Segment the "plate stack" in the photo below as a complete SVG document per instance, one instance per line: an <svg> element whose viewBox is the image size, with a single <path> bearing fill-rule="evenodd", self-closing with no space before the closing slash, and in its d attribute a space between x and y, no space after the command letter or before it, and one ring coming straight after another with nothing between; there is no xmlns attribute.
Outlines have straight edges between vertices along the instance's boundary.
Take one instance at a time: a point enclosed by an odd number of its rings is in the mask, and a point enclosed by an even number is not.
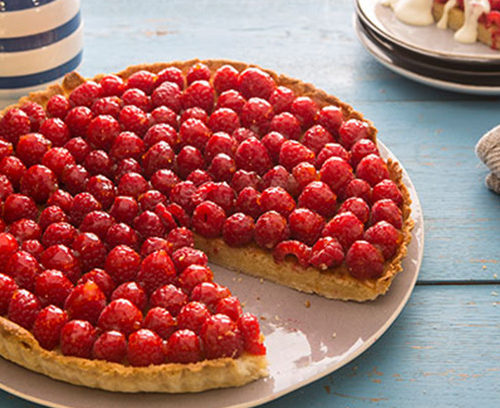
<svg viewBox="0 0 500 408"><path fill-rule="evenodd" d="M494 50L481 43L465 44L456 41L453 37L453 30L441 30L434 24L427 26L412 26L403 23L396 18L391 8L384 6L380 0L356 0L355 30L361 43L372 56L389 69L410 79L435 87L448 90L485 95L500 95L500 50Z"/></svg>

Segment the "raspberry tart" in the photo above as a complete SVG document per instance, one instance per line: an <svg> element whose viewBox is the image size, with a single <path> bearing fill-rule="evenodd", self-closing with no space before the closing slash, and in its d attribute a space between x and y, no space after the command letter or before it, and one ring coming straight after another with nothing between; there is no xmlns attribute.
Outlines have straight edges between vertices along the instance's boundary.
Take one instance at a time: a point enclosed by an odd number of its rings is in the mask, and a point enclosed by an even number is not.
<svg viewBox="0 0 500 408"><path fill-rule="evenodd" d="M207 260L302 291L334 299L367 301L385 293L401 267L411 235L410 200L397 162L380 158L374 126L346 104L308 84L251 65L220 60L194 61L133 66L115 75L99 75L89 81L74 73L67 75L62 83L24 98L0 113L0 266L0 355L25 367L65 382L113 391L196 392L214 388L239 386L266 375L266 352L257 317L243 311L239 300L225 287L216 283Z"/></svg>

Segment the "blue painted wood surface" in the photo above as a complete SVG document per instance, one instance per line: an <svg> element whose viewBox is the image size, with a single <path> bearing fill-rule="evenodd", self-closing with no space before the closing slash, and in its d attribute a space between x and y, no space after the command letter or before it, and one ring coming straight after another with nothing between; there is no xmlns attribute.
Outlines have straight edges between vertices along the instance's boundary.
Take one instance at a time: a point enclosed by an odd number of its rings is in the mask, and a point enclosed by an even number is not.
<svg viewBox="0 0 500 408"><path fill-rule="evenodd" d="M488 170L474 157L473 146L483 133L500 122L500 98L465 95L429 88L393 74L370 57L358 42L352 27L353 5L351 0L288 0L220 1L144 0L140 2L129 0L85 0L81 6L85 24L85 54L81 72L88 77L100 72L114 72L134 63L202 58L223 58L252 62L285 74L310 82L349 103L375 123L381 139L401 161L415 184L424 210L426 247L418 285L408 305L394 324L376 344L350 364L325 378L266 405L270 408L299 407L430 407L498 407L500 391L499 287L496 283L500 274L500 197L488 191L482 182ZM11 408L32 407L36 405L0 392L0 406Z"/></svg>

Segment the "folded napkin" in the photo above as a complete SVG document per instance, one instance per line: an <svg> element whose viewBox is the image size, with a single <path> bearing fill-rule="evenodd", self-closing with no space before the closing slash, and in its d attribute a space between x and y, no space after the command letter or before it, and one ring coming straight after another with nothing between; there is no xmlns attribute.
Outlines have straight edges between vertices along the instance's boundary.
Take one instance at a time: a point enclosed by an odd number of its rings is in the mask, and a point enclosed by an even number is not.
<svg viewBox="0 0 500 408"><path fill-rule="evenodd" d="M500 194L500 124L498 126L492 129L481 138L476 145L475 150L477 157L484 162L491 172L486 178L485 181L486 186L492 190Z"/></svg>

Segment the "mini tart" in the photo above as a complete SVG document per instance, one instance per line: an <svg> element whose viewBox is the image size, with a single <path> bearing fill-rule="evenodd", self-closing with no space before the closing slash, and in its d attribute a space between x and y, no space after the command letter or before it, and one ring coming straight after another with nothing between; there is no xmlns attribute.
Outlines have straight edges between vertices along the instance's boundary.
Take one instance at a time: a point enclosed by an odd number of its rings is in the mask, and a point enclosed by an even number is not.
<svg viewBox="0 0 500 408"><path fill-rule="evenodd" d="M57 349L50 351L43 349L31 333L8 319L0 316L0 355L20 365L53 378L74 384L111 391L130 392L197 392L215 388L240 386L267 375L267 363L265 355L253 355L245 352L238 358L222 358L187 364L170 363L145 367L134 367L104 361L65 356ZM361 301L372 300L386 292L395 276L402 270L401 263L406 253L414 223L410 216L410 199L408 191L402 181L402 171L398 164L389 159L387 163L391 178L402 193L403 201L401 208L403 218L402 239L395 255L385 263L383 273L379 278L362 280L352 277L344 266L322 270L311 267L303 268L295 260L287 259L275 263L271 252L251 244L242 248L229 247L221 238L207 239L195 233L195 246L206 252L212 262L255 276L267 279L307 293L315 293L328 298ZM296 96L307 96L314 100L320 108L333 104L342 110L344 120L359 119L369 124L369 138L375 142L377 130L370 122L348 105L309 84L260 68L271 76L278 86L285 86L293 90ZM77 73L69 73L60 84L52 85L44 91L33 93L20 99L17 105L11 106L0 112L0 118L9 108L21 106L25 101L33 101L45 107L49 99L56 94L67 95L86 80ZM167 67L174 66L186 73L191 66L200 60L181 62L145 64L130 67L116 74L125 79L137 71L146 70L156 73ZM229 63L240 72L247 68L257 66L222 60L202 61L212 72ZM99 74L91 80L98 82L105 75Z"/></svg>

